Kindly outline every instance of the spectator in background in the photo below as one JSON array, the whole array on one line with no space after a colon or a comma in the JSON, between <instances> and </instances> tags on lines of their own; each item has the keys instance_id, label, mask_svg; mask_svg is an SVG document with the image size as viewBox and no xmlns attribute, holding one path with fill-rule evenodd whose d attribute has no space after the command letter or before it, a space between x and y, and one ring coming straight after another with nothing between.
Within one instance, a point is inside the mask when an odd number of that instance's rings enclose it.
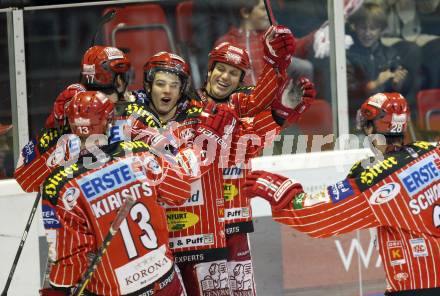
<instances>
[{"instance_id":1,"label":"spectator in background","mask_svg":"<svg viewBox=\"0 0 440 296\"><path fill-rule=\"evenodd\" d=\"M199 62L199 69L200 73L208 73L207 65L205 62L211 48L213 48L215 42L218 37L226 33L230 26L235 22L231 8L237 0L193 0L193 13L191 21L193 30L193 38L191 46Z\"/></svg>"},{"instance_id":2,"label":"spectator in background","mask_svg":"<svg viewBox=\"0 0 440 296\"><path fill-rule=\"evenodd\" d=\"M244 85L255 85L258 78L264 68L263 54L264 56L262 39L265 31L270 25L268 17L263 0L237 0L234 5L235 17L240 20L238 26L232 26L227 34L220 37L215 43L215 46L223 42L228 42L248 51L251 65L251 71L249 71L244 80ZM295 80L303 76L313 80L313 67L312 63L296 56L305 49L302 48L307 44L311 44L313 36L311 35L303 39L297 41L295 55L288 70L288 74L294 78Z\"/></svg>"},{"instance_id":3,"label":"spectator in background","mask_svg":"<svg viewBox=\"0 0 440 296\"><path fill-rule=\"evenodd\" d=\"M12 125L0 124L0 179L4 179L12 176L14 169L13 157L13 153L11 147L12 146L11 137L8 136L8 132L12 129Z\"/></svg>"},{"instance_id":4,"label":"spectator in background","mask_svg":"<svg viewBox=\"0 0 440 296\"><path fill-rule=\"evenodd\" d=\"M387 24L385 12L381 6L373 3L366 3L355 13L348 20L349 25L347 30L351 31L354 43L347 51L347 79L349 102L349 111L350 119L355 120L356 116L356 111L360 106L364 98L379 92L403 92L404 97L408 95L408 89L407 85L413 83L408 78L417 73L409 74L395 48L389 47L383 45L380 38Z\"/></svg>"}]
</instances>

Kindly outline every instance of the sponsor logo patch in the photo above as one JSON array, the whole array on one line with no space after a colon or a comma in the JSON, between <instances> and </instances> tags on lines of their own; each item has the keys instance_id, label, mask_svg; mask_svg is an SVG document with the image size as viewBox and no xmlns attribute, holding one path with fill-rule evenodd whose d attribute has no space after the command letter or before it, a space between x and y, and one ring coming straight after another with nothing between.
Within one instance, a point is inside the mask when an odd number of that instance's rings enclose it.
<instances>
[{"instance_id":1,"label":"sponsor logo patch","mask_svg":"<svg viewBox=\"0 0 440 296\"><path fill-rule=\"evenodd\" d=\"M60 222L53 207L45 204L43 204L42 207L42 212L44 227L46 229L53 229L60 228L61 226Z\"/></svg>"},{"instance_id":2,"label":"sponsor logo patch","mask_svg":"<svg viewBox=\"0 0 440 296\"><path fill-rule=\"evenodd\" d=\"M391 267L392 266L401 265L406 264L406 260L404 254L404 252L401 241L388 241L387 244L388 254L390 258Z\"/></svg>"},{"instance_id":3,"label":"sponsor logo patch","mask_svg":"<svg viewBox=\"0 0 440 296\"><path fill-rule=\"evenodd\" d=\"M250 214L249 208L243 207L241 208L229 208L225 209L225 218L226 220L230 220L238 218L247 218L251 215Z\"/></svg>"},{"instance_id":4,"label":"sponsor logo patch","mask_svg":"<svg viewBox=\"0 0 440 296\"><path fill-rule=\"evenodd\" d=\"M409 242L410 243L413 257L417 258L418 257L424 257L428 256L428 251L425 240L424 238L417 238L413 239L410 239Z\"/></svg>"},{"instance_id":5,"label":"sponsor logo patch","mask_svg":"<svg viewBox=\"0 0 440 296\"><path fill-rule=\"evenodd\" d=\"M394 157L389 157L384 160L373 165L361 172L360 177L360 182L361 184L370 186L381 179L381 177L382 177L387 174L387 171L394 167L398 165L397 159ZM362 188L366 186L360 186Z\"/></svg>"},{"instance_id":6,"label":"sponsor logo patch","mask_svg":"<svg viewBox=\"0 0 440 296\"><path fill-rule=\"evenodd\" d=\"M228 202L233 200L238 194L239 193L238 189L235 185L226 183L224 185L223 183L224 193L224 200Z\"/></svg>"},{"instance_id":7,"label":"sponsor logo patch","mask_svg":"<svg viewBox=\"0 0 440 296\"><path fill-rule=\"evenodd\" d=\"M121 291L124 295L136 292L147 286L152 284L157 281L169 271L173 266L173 262L165 255L166 251L165 245L162 245L161 247L139 258L135 259L124 265L115 269L115 273L118 280Z\"/></svg>"},{"instance_id":8,"label":"sponsor logo patch","mask_svg":"<svg viewBox=\"0 0 440 296\"><path fill-rule=\"evenodd\" d=\"M93 173L83 177L77 181L82 192L88 201L91 201L118 188L122 187L135 181L136 180L145 180L146 176L142 164L145 160L135 157L131 157L103 168Z\"/></svg>"},{"instance_id":9,"label":"sponsor logo patch","mask_svg":"<svg viewBox=\"0 0 440 296\"><path fill-rule=\"evenodd\" d=\"M190 247L201 246L208 246L214 244L214 235L212 234L202 234L200 235L196 235L179 237L175 238L170 238L169 243L169 245L171 249L180 248Z\"/></svg>"},{"instance_id":10,"label":"sponsor logo patch","mask_svg":"<svg viewBox=\"0 0 440 296\"><path fill-rule=\"evenodd\" d=\"M226 168L223 169L223 178L226 179L238 179L243 177L243 171L241 167L241 165L237 166L234 166Z\"/></svg>"},{"instance_id":11,"label":"sponsor logo patch","mask_svg":"<svg viewBox=\"0 0 440 296\"><path fill-rule=\"evenodd\" d=\"M439 165L436 164L439 162L438 156L434 154L427 157L416 163L404 171L398 174L398 176L404 186L409 195L413 196L421 191L434 182L440 180L440 172Z\"/></svg>"},{"instance_id":12,"label":"sponsor logo patch","mask_svg":"<svg viewBox=\"0 0 440 296\"><path fill-rule=\"evenodd\" d=\"M401 188L399 184L394 182L392 182L384 185L378 188L371 196L369 200L371 204L375 205L379 205L385 203L386 203L395 198L399 193Z\"/></svg>"},{"instance_id":13,"label":"sponsor logo patch","mask_svg":"<svg viewBox=\"0 0 440 296\"><path fill-rule=\"evenodd\" d=\"M193 213L189 212L179 211L166 211L168 226L169 231L178 231L189 228L189 227L193 226L199 222L199 217Z\"/></svg>"},{"instance_id":14,"label":"sponsor logo patch","mask_svg":"<svg viewBox=\"0 0 440 296\"><path fill-rule=\"evenodd\" d=\"M336 203L343 200L348 197L353 195L354 193L352 186L350 185L348 180L344 180L339 182L328 187L328 192L330 196L333 203Z\"/></svg>"}]
</instances>

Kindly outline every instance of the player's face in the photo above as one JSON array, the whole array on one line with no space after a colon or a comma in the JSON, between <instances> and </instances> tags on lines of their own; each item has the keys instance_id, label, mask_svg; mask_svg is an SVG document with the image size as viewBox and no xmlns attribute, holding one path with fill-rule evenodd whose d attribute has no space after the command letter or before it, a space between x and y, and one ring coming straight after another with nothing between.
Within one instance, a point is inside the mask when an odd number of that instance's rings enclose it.
<instances>
[{"instance_id":1,"label":"player's face","mask_svg":"<svg viewBox=\"0 0 440 296\"><path fill-rule=\"evenodd\" d=\"M175 74L167 72L163 72L159 71L155 75L150 91L153 105L154 108L158 114L164 116L172 114L172 117L176 111L177 103L181 95L180 89L182 85L179 77Z\"/></svg>"},{"instance_id":2,"label":"player's face","mask_svg":"<svg viewBox=\"0 0 440 296\"><path fill-rule=\"evenodd\" d=\"M360 23L355 26L355 32L358 39L362 45L362 46L366 47L370 47L374 45L379 39L381 35L382 31L381 27L377 24L375 24L370 21L368 21L364 23Z\"/></svg>"},{"instance_id":3,"label":"player's face","mask_svg":"<svg viewBox=\"0 0 440 296\"><path fill-rule=\"evenodd\" d=\"M208 79L206 88L208 95L216 99L224 99L228 97L239 85L242 71L238 68L218 61L212 71L208 72Z\"/></svg>"},{"instance_id":4,"label":"player's face","mask_svg":"<svg viewBox=\"0 0 440 296\"><path fill-rule=\"evenodd\" d=\"M252 10L249 15L249 20L253 30L256 30L261 31L266 30L269 26L270 25L267 13L264 5L264 1L260 0L258 5L254 6Z\"/></svg>"}]
</instances>

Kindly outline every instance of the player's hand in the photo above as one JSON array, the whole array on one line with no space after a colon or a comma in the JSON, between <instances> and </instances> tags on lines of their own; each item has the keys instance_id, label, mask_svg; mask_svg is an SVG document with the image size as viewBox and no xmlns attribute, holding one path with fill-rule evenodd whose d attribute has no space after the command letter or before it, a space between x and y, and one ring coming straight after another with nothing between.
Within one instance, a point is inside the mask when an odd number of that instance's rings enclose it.
<instances>
[{"instance_id":1,"label":"player's hand","mask_svg":"<svg viewBox=\"0 0 440 296\"><path fill-rule=\"evenodd\" d=\"M213 102L209 102L205 106L201 115L199 118L201 121L196 130L197 135L196 137L195 144L202 148L206 151L205 160L209 162L213 161L219 157L221 151L225 152L229 150L232 136L239 124L239 120L236 112L225 104L217 104Z\"/></svg>"},{"instance_id":2,"label":"player's hand","mask_svg":"<svg viewBox=\"0 0 440 296\"><path fill-rule=\"evenodd\" d=\"M295 84L292 79L287 80L272 104L272 112L277 116L283 119L284 124L290 124L296 122L303 113L310 107L316 96L316 91L313 83L308 79L308 78L302 77Z\"/></svg>"},{"instance_id":3,"label":"player's hand","mask_svg":"<svg viewBox=\"0 0 440 296\"><path fill-rule=\"evenodd\" d=\"M79 92L86 91L83 85L77 84L70 85L57 96L53 105L53 109L51 113L46 121L46 127L50 128L55 126L56 123L62 124L66 116L65 113L66 106L75 95Z\"/></svg>"},{"instance_id":4,"label":"player's hand","mask_svg":"<svg viewBox=\"0 0 440 296\"><path fill-rule=\"evenodd\" d=\"M253 171L248 175L244 185L244 190L249 197L259 196L269 201L273 210L278 211L286 207L295 197L297 195L304 192L301 184L296 181L277 174L275 174L263 171Z\"/></svg>"},{"instance_id":5,"label":"player's hand","mask_svg":"<svg viewBox=\"0 0 440 296\"><path fill-rule=\"evenodd\" d=\"M224 104L217 104L213 102L210 102L206 104L200 117L201 121L200 126L207 129L212 132L216 135L222 138L228 137L232 135L237 126L238 122L238 117L235 111Z\"/></svg>"},{"instance_id":6,"label":"player's hand","mask_svg":"<svg viewBox=\"0 0 440 296\"><path fill-rule=\"evenodd\" d=\"M263 38L264 42L264 59L270 64L274 67L278 68L280 71L284 71L290 65L292 57L295 51L296 43L295 38L289 28L279 25L274 26L270 26L265 33Z\"/></svg>"}]
</instances>

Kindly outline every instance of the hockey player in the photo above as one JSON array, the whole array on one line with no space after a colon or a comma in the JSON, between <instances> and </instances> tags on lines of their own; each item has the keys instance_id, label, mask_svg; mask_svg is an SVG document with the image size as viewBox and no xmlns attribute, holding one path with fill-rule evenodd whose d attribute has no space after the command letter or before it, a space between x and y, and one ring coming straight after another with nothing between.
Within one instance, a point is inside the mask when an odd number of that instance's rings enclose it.
<instances>
[{"instance_id":1,"label":"hockey player","mask_svg":"<svg viewBox=\"0 0 440 296\"><path fill-rule=\"evenodd\" d=\"M319 194L304 194L302 187L298 182L279 175L257 170L249 175L245 186L250 195L263 197L271 203L274 220L292 227L313 237L326 237L365 228L377 227L379 248L388 283L385 295L392 296L429 296L440 295L440 273L437 271L440 265L440 146L435 147L425 142L416 142L406 145L402 143L409 115L406 99L398 93L378 93L365 101L360 108L359 125L366 135L378 134L384 136L387 141L382 143L376 139L372 143L374 148L384 156L360 161L354 165L346 179L328 187L326 191Z\"/></svg>"},{"instance_id":2,"label":"hockey player","mask_svg":"<svg viewBox=\"0 0 440 296\"><path fill-rule=\"evenodd\" d=\"M185 202L190 192L189 176L178 166L173 166L151 153L148 145L142 141L127 142L117 142L110 145L96 145L96 141L90 141L88 137L105 133L112 120L114 104L102 93L94 91L84 91L75 95L65 111L72 131L81 141L81 154L77 162L55 168L44 182L42 188L44 225L46 229L49 246L49 256L52 263L49 278L51 287L42 291L43 295L70 295L70 291L80 280L96 250L101 245L118 210L126 198L133 197L137 200L121 225L120 231L115 235L86 288L85 295L186 295L172 256L168 246L168 233L165 213L159 202L170 204L181 204ZM106 157L99 157L94 152L98 150Z\"/></svg>"},{"instance_id":3,"label":"hockey player","mask_svg":"<svg viewBox=\"0 0 440 296\"><path fill-rule=\"evenodd\" d=\"M54 103L52 111L46 121L45 127L53 127L63 125L65 120L65 109L66 105L78 91L93 90L100 91L106 94L109 99L114 103L121 101L130 101L129 92L126 91L129 82L128 73L131 64L127 56L120 50L114 47L96 45L88 49L85 53L81 62L81 76L80 83L70 85L58 95Z\"/></svg>"},{"instance_id":4,"label":"hockey player","mask_svg":"<svg viewBox=\"0 0 440 296\"><path fill-rule=\"evenodd\" d=\"M188 295L205 295L209 293L225 295L230 295L226 259L227 254L224 230L224 200L221 193L223 189L221 172L218 166L218 162L208 157L218 158L220 149L215 148L215 153L204 153L200 156L201 166L201 178L191 184L191 194L183 206L177 207L167 207L167 215L170 234L170 245L182 274ZM172 132L179 141L179 145L203 145L202 141L197 140L201 138L214 142L215 146L227 146L228 140L224 135L226 125L232 125L233 121L237 121L235 112L225 105L217 107L213 104L206 104L188 97L186 91L189 82L189 66L180 56L166 52L160 52L148 59L144 67L144 91L134 92L138 101L144 100L147 110L158 116L162 124L172 128ZM232 135L235 129L230 129Z\"/></svg>"},{"instance_id":5,"label":"hockey player","mask_svg":"<svg viewBox=\"0 0 440 296\"><path fill-rule=\"evenodd\" d=\"M115 122L111 127L112 142L121 141L125 139L120 128L131 114L135 112L140 123L147 123L151 125L157 122L145 112L136 113L142 110L142 105L135 102L128 102L134 100L126 90L128 83L128 72L130 68L130 61L124 53L115 47L101 46L93 46L86 51L81 62L81 83L70 85L58 95L53 105L53 109L46 122L44 131L40 132L39 137L30 141L22 150L23 165L19 164L14 176L26 192L37 192L41 183L54 168L57 159L56 155L60 156L65 149L57 144L57 140L61 135L70 133L69 126L66 122L66 106L76 93L83 91L94 90L103 92L116 106Z\"/></svg>"},{"instance_id":6,"label":"hockey player","mask_svg":"<svg viewBox=\"0 0 440 296\"><path fill-rule=\"evenodd\" d=\"M251 122L249 133L254 133L260 138L260 144L247 148L245 157L247 161L256 156L265 144L270 144L281 128L293 123L309 106L315 95L313 84L307 78L301 78L297 83L287 79L286 70L290 63L296 44L295 38L288 28L281 26L271 26L265 33L262 41L264 50L264 69L255 87L242 86L242 82L250 66L249 56L246 50L227 42L221 43L209 52L208 71L204 88L198 91L198 95L205 101L213 101L219 104L227 104L236 110L240 117ZM235 162L235 166L223 167L225 208L226 235L229 252L228 259L228 271L233 282L236 276L234 272L237 265L244 266L247 271L246 278L253 284L247 285L248 291L233 284L232 290L238 293L245 293L256 294L252 268L251 255L248 237L248 233L253 232L252 216L250 202L241 188L248 172L246 167L249 163ZM293 96L289 94L294 88L299 96L296 103L290 102Z\"/></svg>"}]
</instances>

